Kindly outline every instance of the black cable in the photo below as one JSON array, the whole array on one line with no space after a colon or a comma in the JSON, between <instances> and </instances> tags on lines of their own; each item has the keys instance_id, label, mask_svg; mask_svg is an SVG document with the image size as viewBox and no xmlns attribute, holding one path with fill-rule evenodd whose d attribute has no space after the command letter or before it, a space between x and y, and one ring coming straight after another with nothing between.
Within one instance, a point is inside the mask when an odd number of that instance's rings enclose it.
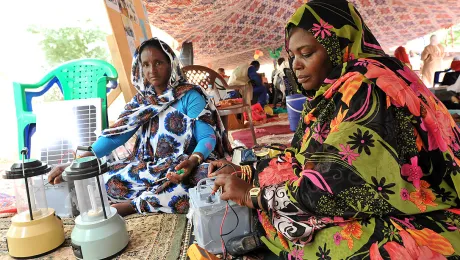
<instances>
[{"instance_id":1,"label":"black cable","mask_svg":"<svg viewBox=\"0 0 460 260\"><path fill-rule=\"evenodd\" d=\"M223 167L227 166L231 166L233 169L234 173L238 171L236 170L235 166L231 163L227 164Z\"/></svg>"},{"instance_id":2,"label":"black cable","mask_svg":"<svg viewBox=\"0 0 460 260\"><path fill-rule=\"evenodd\" d=\"M231 210L232 210L235 215L237 220L236 225L232 230L227 233L221 235L221 236L225 236L230 234L236 230L239 224L239 218L236 212L227 201L227 204Z\"/></svg>"},{"instance_id":3,"label":"black cable","mask_svg":"<svg viewBox=\"0 0 460 260\"><path fill-rule=\"evenodd\" d=\"M230 202L226 201L228 207L232 210L236 217L237 221L235 226L232 230L227 233L223 234L220 234L220 237L223 244L225 250L224 252L223 259L227 259L227 250L225 242L223 238L223 236L226 236L230 234L236 230L239 224L239 218L236 212L233 208L229 203ZM237 172L235 167L233 164L229 163L227 164L226 164L217 169L216 172L228 166L231 166L236 174L236 172Z\"/></svg>"},{"instance_id":4,"label":"black cable","mask_svg":"<svg viewBox=\"0 0 460 260\"><path fill-rule=\"evenodd\" d=\"M237 222L236 223L235 227L230 231L228 233L222 234L220 236L224 246L225 250L223 257L224 260L227 259L227 252L228 252L225 241L224 242L223 236L226 236L230 234L236 230L239 224L239 218L236 212L233 208L229 203L227 200L227 206L232 210L236 217Z\"/></svg>"}]
</instances>

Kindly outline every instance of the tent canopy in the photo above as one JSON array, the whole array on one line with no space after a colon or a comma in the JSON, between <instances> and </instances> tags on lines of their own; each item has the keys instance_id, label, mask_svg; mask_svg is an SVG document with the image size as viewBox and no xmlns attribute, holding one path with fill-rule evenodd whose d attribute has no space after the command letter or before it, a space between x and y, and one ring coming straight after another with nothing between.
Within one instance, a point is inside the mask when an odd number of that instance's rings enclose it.
<instances>
[{"instance_id":1,"label":"tent canopy","mask_svg":"<svg viewBox=\"0 0 460 260\"><path fill-rule=\"evenodd\" d=\"M243 63L253 60L254 52L260 49L265 55L259 58L260 63L272 62L267 49L275 49L284 45L284 27L286 22L295 11L304 1L300 0L162 0L144 0L149 14L149 20L152 25L165 31L173 37L180 43L187 41L193 42L195 58L195 63L216 68L222 67L231 69ZM404 44L408 41L443 28L447 28L460 21L460 0L351 0L357 7L367 25L375 35L384 49Z\"/></svg>"}]
</instances>

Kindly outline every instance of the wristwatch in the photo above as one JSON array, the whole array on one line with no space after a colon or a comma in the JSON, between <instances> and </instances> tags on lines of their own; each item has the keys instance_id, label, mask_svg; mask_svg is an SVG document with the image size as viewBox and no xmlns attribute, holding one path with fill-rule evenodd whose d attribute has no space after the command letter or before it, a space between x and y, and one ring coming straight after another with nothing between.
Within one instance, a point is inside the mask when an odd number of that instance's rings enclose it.
<instances>
[{"instance_id":1,"label":"wristwatch","mask_svg":"<svg viewBox=\"0 0 460 260\"><path fill-rule=\"evenodd\" d=\"M258 199L260 193L260 189L259 187L255 187L250 190L250 197L254 208L256 209L260 209Z\"/></svg>"}]
</instances>

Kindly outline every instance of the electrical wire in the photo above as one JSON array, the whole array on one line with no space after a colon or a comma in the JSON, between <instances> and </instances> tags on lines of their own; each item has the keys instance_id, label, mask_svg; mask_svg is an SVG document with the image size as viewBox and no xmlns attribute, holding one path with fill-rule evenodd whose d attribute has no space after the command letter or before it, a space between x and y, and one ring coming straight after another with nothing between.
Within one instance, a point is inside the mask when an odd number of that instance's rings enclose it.
<instances>
[{"instance_id":1,"label":"electrical wire","mask_svg":"<svg viewBox=\"0 0 460 260\"><path fill-rule=\"evenodd\" d=\"M225 236L230 234L236 230L239 224L239 218L236 212L233 208L228 202L227 200L227 207L229 207L235 215L236 217L236 221L237 219L235 227L230 231L224 234L221 235L224 236Z\"/></svg>"},{"instance_id":2,"label":"electrical wire","mask_svg":"<svg viewBox=\"0 0 460 260\"><path fill-rule=\"evenodd\" d=\"M230 163L226 164L222 166L213 172L217 172L224 168L228 166L231 166L232 167L234 172L238 172L237 171L234 165Z\"/></svg>"},{"instance_id":3,"label":"electrical wire","mask_svg":"<svg viewBox=\"0 0 460 260\"><path fill-rule=\"evenodd\" d=\"M239 224L239 218L236 212L233 208L229 203L227 200L226 204L227 203L223 218L221 224L220 228L221 246L222 244L223 259L226 260L227 256L227 251L224 239L223 240L223 236L226 236L230 234L236 230ZM236 224L234 228L230 231L224 234L223 233L223 228L228 212L229 207L232 210L236 217ZM242 171L236 171L231 174L234 175ZM220 168L222 168L228 165L230 165L235 169L232 164L228 164L224 166Z\"/></svg>"},{"instance_id":4,"label":"electrical wire","mask_svg":"<svg viewBox=\"0 0 460 260\"><path fill-rule=\"evenodd\" d=\"M228 211L229 205L227 201L226 209L223 217L222 220L220 227L221 247L222 245L223 259L225 260L226 258L227 252L225 242L223 238L223 226L228 213Z\"/></svg>"}]
</instances>

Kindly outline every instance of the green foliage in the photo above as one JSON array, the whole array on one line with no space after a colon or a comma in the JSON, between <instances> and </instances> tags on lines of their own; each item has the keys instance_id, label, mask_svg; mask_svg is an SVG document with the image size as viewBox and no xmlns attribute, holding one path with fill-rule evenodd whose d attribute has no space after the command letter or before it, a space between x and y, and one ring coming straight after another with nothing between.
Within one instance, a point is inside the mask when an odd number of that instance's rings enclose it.
<instances>
[{"instance_id":1,"label":"green foliage","mask_svg":"<svg viewBox=\"0 0 460 260\"><path fill-rule=\"evenodd\" d=\"M460 24L456 24L458 25L453 26L452 31L453 29L453 43L452 45L451 29L447 29L448 32L446 36L446 45L449 46L460 46Z\"/></svg>"},{"instance_id":2,"label":"green foliage","mask_svg":"<svg viewBox=\"0 0 460 260\"><path fill-rule=\"evenodd\" d=\"M84 58L95 58L105 60L109 59L106 42L106 38L107 34L98 28L94 29L85 29L81 27L67 27L56 29L31 27L27 30L34 34L40 34L43 38L40 43L42 49L49 65L53 67L70 60Z\"/></svg>"},{"instance_id":3,"label":"green foliage","mask_svg":"<svg viewBox=\"0 0 460 260\"><path fill-rule=\"evenodd\" d=\"M281 46L276 49L269 49L269 54L272 59L277 60L281 55L282 49L283 51L283 46Z\"/></svg>"},{"instance_id":4,"label":"green foliage","mask_svg":"<svg viewBox=\"0 0 460 260\"><path fill-rule=\"evenodd\" d=\"M28 31L33 34L38 34L42 36L40 44L48 64L50 69L63 63L71 60L85 58L94 58L108 61L110 62L106 39L107 34L98 28L92 29L85 29L87 28L92 28L89 20L84 22L81 27L66 27L55 29L43 28L39 28L35 26L29 27ZM53 86L50 90L43 95L43 99L37 100L37 102L45 102L63 100L62 94L57 86Z\"/></svg>"}]
</instances>

